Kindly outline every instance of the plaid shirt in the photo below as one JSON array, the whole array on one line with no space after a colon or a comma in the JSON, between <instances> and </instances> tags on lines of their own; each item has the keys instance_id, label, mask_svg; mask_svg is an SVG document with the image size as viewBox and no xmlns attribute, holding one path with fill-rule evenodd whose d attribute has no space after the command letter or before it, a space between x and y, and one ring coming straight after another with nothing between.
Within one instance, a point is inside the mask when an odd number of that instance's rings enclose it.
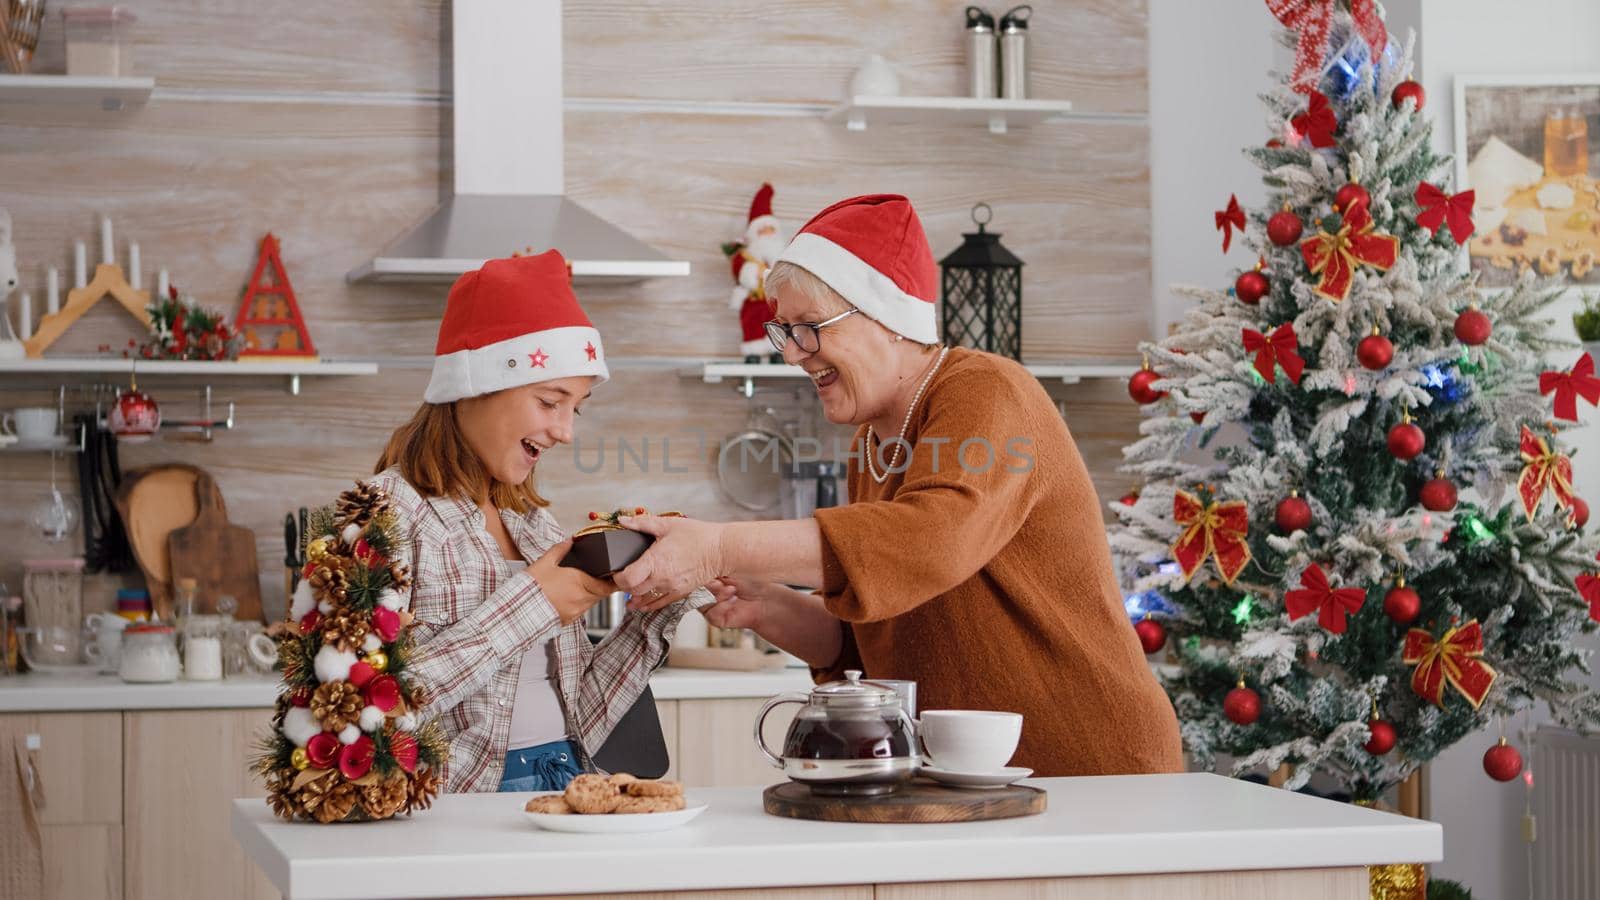
<instances>
[{"instance_id":1,"label":"plaid shirt","mask_svg":"<svg viewBox=\"0 0 1600 900\"><path fill-rule=\"evenodd\" d=\"M501 569L502 550L484 527L483 513L473 501L457 497L424 498L392 468L374 477L371 482L385 490L396 508L403 537L408 541L413 582L411 600L416 646L407 663L407 674L427 690L428 702L423 718L439 717L450 739L450 758L444 772L447 792L496 791L501 780L522 655L533 643L553 638L554 670L568 730L586 754L596 751L647 686L651 672L665 661L671 635L684 611L711 603L710 595L701 589L686 601L649 614L632 613L597 646L591 644L581 620L564 627L532 575L520 570L508 575ZM520 553L531 563L565 536L546 509L535 508L523 517L502 509L501 517Z\"/></svg>"}]
</instances>

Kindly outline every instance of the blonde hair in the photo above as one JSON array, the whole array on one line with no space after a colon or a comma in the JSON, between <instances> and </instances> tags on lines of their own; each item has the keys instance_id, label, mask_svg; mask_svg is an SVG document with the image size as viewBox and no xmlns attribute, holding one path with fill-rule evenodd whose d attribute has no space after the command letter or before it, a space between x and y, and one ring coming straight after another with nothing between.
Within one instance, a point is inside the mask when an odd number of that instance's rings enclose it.
<instances>
[{"instance_id":1,"label":"blonde hair","mask_svg":"<svg viewBox=\"0 0 1600 900\"><path fill-rule=\"evenodd\" d=\"M424 497L463 496L476 502L487 498L498 508L524 514L534 507L547 507L550 502L538 494L532 472L522 484L507 484L494 480L467 442L460 429L453 404L423 404L411 419L393 432L375 467L375 474L397 466L405 480Z\"/></svg>"},{"instance_id":2,"label":"blonde hair","mask_svg":"<svg viewBox=\"0 0 1600 900\"><path fill-rule=\"evenodd\" d=\"M818 305L820 315L825 318L840 314L853 307L851 303L820 278L795 263L781 260L774 264L766 277L765 285L769 304L775 307L774 293L782 287L791 287Z\"/></svg>"}]
</instances>

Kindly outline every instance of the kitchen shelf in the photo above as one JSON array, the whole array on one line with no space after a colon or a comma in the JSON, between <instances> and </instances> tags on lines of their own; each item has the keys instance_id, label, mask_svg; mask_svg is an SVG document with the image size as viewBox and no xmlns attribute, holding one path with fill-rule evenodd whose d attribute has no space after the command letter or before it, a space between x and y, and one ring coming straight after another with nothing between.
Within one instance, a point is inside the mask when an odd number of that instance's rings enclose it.
<instances>
[{"instance_id":1,"label":"kitchen shelf","mask_svg":"<svg viewBox=\"0 0 1600 900\"><path fill-rule=\"evenodd\" d=\"M869 121L888 124L916 123L959 124L986 124L992 134L1003 134L1013 127L1019 128L1064 119L1071 113L1072 105L1069 101L1049 100L1015 100L960 97L914 97L854 96L825 113L829 120L843 119L850 131L865 131Z\"/></svg>"},{"instance_id":2,"label":"kitchen shelf","mask_svg":"<svg viewBox=\"0 0 1600 900\"><path fill-rule=\"evenodd\" d=\"M143 106L150 96L156 84L151 77L110 77L54 75L0 75L0 102L18 102L64 104L98 104L103 110L114 111Z\"/></svg>"},{"instance_id":3,"label":"kitchen shelf","mask_svg":"<svg viewBox=\"0 0 1600 900\"><path fill-rule=\"evenodd\" d=\"M747 397L753 396L756 379L809 379L807 373L799 367L785 364L755 363L710 360L690 367L680 368L680 376L700 378L706 383L716 384L728 379L739 379L741 392ZM1075 384L1092 379L1125 379L1138 369L1138 363L1129 361L1125 363L1061 364L1023 364L1040 381L1058 381L1063 384Z\"/></svg>"},{"instance_id":4,"label":"kitchen shelf","mask_svg":"<svg viewBox=\"0 0 1600 900\"><path fill-rule=\"evenodd\" d=\"M287 377L290 395L300 394L300 377L347 376L368 376L378 374L378 364L369 362L289 361L280 362L261 360L211 362L201 361L144 360L95 358L53 358L48 359L0 362L0 375L67 374L104 374L135 375L139 377L166 376L202 376L206 378L259 377Z\"/></svg>"}]
</instances>

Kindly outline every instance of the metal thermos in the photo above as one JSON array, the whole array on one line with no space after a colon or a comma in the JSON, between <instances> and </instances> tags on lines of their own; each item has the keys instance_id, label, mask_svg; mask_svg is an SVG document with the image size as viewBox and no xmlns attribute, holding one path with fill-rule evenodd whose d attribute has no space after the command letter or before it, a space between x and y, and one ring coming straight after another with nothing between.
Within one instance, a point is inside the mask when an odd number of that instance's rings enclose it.
<instances>
[{"instance_id":1,"label":"metal thermos","mask_svg":"<svg viewBox=\"0 0 1600 900\"><path fill-rule=\"evenodd\" d=\"M968 6L966 10L966 35L969 88L971 95L976 98L993 98L997 96L997 37L994 16L977 6Z\"/></svg>"},{"instance_id":2,"label":"metal thermos","mask_svg":"<svg viewBox=\"0 0 1600 900\"><path fill-rule=\"evenodd\" d=\"M1001 91L1000 96L1005 99L1026 99L1028 95L1027 80L1028 56L1027 52L1028 36L1028 21L1031 15L1031 6L1023 5L1012 9L1003 16L999 24L1000 76Z\"/></svg>"}]
</instances>

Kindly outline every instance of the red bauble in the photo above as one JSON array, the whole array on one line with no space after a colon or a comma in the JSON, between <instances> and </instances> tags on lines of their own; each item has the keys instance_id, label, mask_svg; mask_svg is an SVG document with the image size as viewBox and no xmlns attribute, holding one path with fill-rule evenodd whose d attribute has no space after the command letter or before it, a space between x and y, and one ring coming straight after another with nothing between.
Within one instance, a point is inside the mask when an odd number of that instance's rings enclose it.
<instances>
[{"instance_id":1,"label":"red bauble","mask_svg":"<svg viewBox=\"0 0 1600 900\"><path fill-rule=\"evenodd\" d=\"M1581 529L1585 527L1589 518L1589 505L1581 498L1574 496L1570 510L1572 525L1576 528Z\"/></svg>"},{"instance_id":2,"label":"red bauble","mask_svg":"<svg viewBox=\"0 0 1600 900\"><path fill-rule=\"evenodd\" d=\"M1411 98L1416 100L1416 108L1420 111L1423 107L1425 99L1425 92L1422 85L1414 81L1408 80L1397 85L1393 91L1391 97L1393 103L1396 107L1400 106L1405 99Z\"/></svg>"},{"instance_id":3,"label":"red bauble","mask_svg":"<svg viewBox=\"0 0 1600 900\"><path fill-rule=\"evenodd\" d=\"M375 707L383 713L387 713L394 709L399 703L401 698L399 684L393 675L383 675L375 678L367 685L363 693L367 704Z\"/></svg>"},{"instance_id":4,"label":"red bauble","mask_svg":"<svg viewBox=\"0 0 1600 900\"><path fill-rule=\"evenodd\" d=\"M1503 782L1513 781L1521 772L1523 767L1523 760L1520 753L1502 738L1500 743L1490 748L1483 757L1483 766L1486 773L1495 780Z\"/></svg>"},{"instance_id":5,"label":"red bauble","mask_svg":"<svg viewBox=\"0 0 1600 900\"><path fill-rule=\"evenodd\" d=\"M1386 615L1397 624L1406 625L1414 621L1420 613L1421 597L1412 587L1398 586L1389 591L1385 597L1383 608Z\"/></svg>"},{"instance_id":6,"label":"red bauble","mask_svg":"<svg viewBox=\"0 0 1600 900\"><path fill-rule=\"evenodd\" d=\"M382 642L387 643L393 642L397 638L401 628L401 620L398 612L382 606L374 608L371 620L371 627L372 633L376 634Z\"/></svg>"},{"instance_id":7,"label":"red bauble","mask_svg":"<svg viewBox=\"0 0 1600 900\"><path fill-rule=\"evenodd\" d=\"M371 664L363 660L359 660L351 666L347 680L357 688L363 687L375 677L377 673Z\"/></svg>"},{"instance_id":8,"label":"red bauble","mask_svg":"<svg viewBox=\"0 0 1600 900\"><path fill-rule=\"evenodd\" d=\"M332 733L324 731L311 736L306 745L307 757L312 767L325 769L333 766L339 755L341 746L337 737Z\"/></svg>"},{"instance_id":9,"label":"red bauble","mask_svg":"<svg viewBox=\"0 0 1600 900\"><path fill-rule=\"evenodd\" d=\"M1422 430L1413 423L1404 422L1394 426L1388 433L1387 446L1392 455L1401 460L1410 460L1419 455L1426 446L1426 439Z\"/></svg>"},{"instance_id":10,"label":"red bauble","mask_svg":"<svg viewBox=\"0 0 1600 900\"><path fill-rule=\"evenodd\" d=\"M340 772L347 780L354 781L366 775L372 766L376 749L371 738L362 734L353 743L343 746L339 752L338 765Z\"/></svg>"},{"instance_id":11,"label":"red bauble","mask_svg":"<svg viewBox=\"0 0 1600 900\"><path fill-rule=\"evenodd\" d=\"M1358 183L1351 182L1344 185L1336 192L1333 206L1335 210L1343 214L1347 214L1351 206L1358 203L1364 206L1370 206L1370 193Z\"/></svg>"},{"instance_id":12,"label":"red bauble","mask_svg":"<svg viewBox=\"0 0 1600 900\"><path fill-rule=\"evenodd\" d=\"M1266 147L1271 148L1282 148L1284 145L1280 139L1274 138L1268 140L1266 143Z\"/></svg>"},{"instance_id":13,"label":"red bauble","mask_svg":"<svg viewBox=\"0 0 1600 900\"><path fill-rule=\"evenodd\" d=\"M1193 422L1198 425L1203 425L1206 413L1200 412L1191 412L1190 417Z\"/></svg>"},{"instance_id":14,"label":"red bauble","mask_svg":"<svg viewBox=\"0 0 1600 900\"><path fill-rule=\"evenodd\" d=\"M1247 687L1239 686L1232 690L1226 695L1223 706L1225 716L1236 724L1247 725L1254 723L1260 716L1260 697L1255 691Z\"/></svg>"},{"instance_id":15,"label":"red bauble","mask_svg":"<svg viewBox=\"0 0 1600 900\"><path fill-rule=\"evenodd\" d=\"M1132 506L1136 504L1140 496L1137 491L1131 491L1121 497L1119 502L1126 506Z\"/></svg>"},{"instance_id":16,"label":"red bauble","mask_svg":"<svg viewBox=\"0 0 1600 900\"><path fill-rule=\"evenodd\" d=\"M1470 346L1477 346L1487 342L1492 332L1492 325L1487 315L1474 308L1470 308L1459 314L1454 324L1454 333L1458 340Z\"/></svg>"},{"instance_id":17,"label":"red bauble","mask_svg":"<svg viewBox=\"0 0 1600 900\"><path fill-rule=\"evenodd\" d=\"M1267 235L1272 242L1279 246L1287 246L1295 243L1301 237L1303 230L1303 224L1299 217L1289 210L1283 210L1271 216L1267 224Z\"/></svg>"},{"instance_id":18,"label":"red bauble","mask_svg":"<svg viewBox=\"0 0 1600 900\"><path fill-rule=\"evenodd\" d=\"M1392 343L1387 337L1377 334L1366 336L1358 345L1357 352L1358 361L1364 368L1376 371L1383 370L1392 362L1394 354L1394 347Z\"/></svg>"},{"instance_id":19,"label":"red bauble","mask_svg":"<svg viewBox=\"0 0 1600 900\"><path fill-rule=\"evenodd\" d=\"M1297 496L1290 496L1280 501L1275 510L1275 523L1280 531L1287 534L1308 528L1312 523L1312 511L1307 501Z\"/></svg>"},{"instance_id":20,"label":"red bauble","mask_svg":"<svg viewBox=\"0 0 1600 900\"><path fill-rule=\"evenodd\" d=\"M1235 294L1241 302L1251 305L1257 304L1270 290L1270 281L1264 274L1257 270L1250 270L1240 274L1236 280L1235 287Z\"/></svg>"},{"instance_id":21,"label":"red bauble","mask_svg":"<svg viewBox=\"0 0 1600 900\"><path fill-rule=\"evenodd\" d=\"M1145 655L1156 653L1165 646L1167 638L1166 629L1158 622L1150 618L1146 618L1136 623L1134 627Z\"/></svg>"},{"instance_id":22,"label":"red bauble","mask_svg":"<svg viewBox=\"0 0 1600 900\"><path fill-rule=\"evenodd\" d=\"M1430 511L1439 512L1446 512L1454 509L1457 504L1458 496L1457 489L1449 479L1442 477L1437 477L1425 483L1421 489L1419 496L1423 506Z\"/></svg>"},{"instance_id":23,"label":"red bauble","mask_svg":"<svg viewBox=\"0 0 1600 900\"><path fill-rule=\"evenodd\" d=\"M300 619L299 626L302 634L309 634L316 630L321 621L321 615L318 610L313 609Z\"/></svg>"},{"instance_id":24,"label":"red bauble","mask_svg":"<svg viewBox=\"0 0 1600 900\"><path fill-rule=\"evenodd\" d=\"M1132 376L1129 383L1129 394L1136 402L1142 405L1153 403L1167 396L1166 392L1160 392L1153 389L1150 385L1162 377L1151 369L1141 369Z\"/></svg>"},{"instance_id":25,"label":"red bauble","mask_svg":"<svg viewBox=\"0 0 1600 900\"><path fill-rule=\"evenodd\" d=\"M1397 741L1397 734L1393 725L1386 721L1379 719L1374 719L1369 722L1371 736L1364 746L1367 752L1375 756L1381 756L1393 749Z\"/></svg>"},{"instance_id":26,"label":"red bauble","mask_svg":"<svg viewBox=\"0 0 1600 900\"><path fill-rule=\"evenodd\" d=\"M159 428L161 417L158 404L148 395L136 389L120 393L107 415L107 426L120 440L131 443L140 443L149 441Z\"/></svg>"},{"instance_id":27,"label":"red bauble","mask_svg":"<svg viewBox=\"0 0 1600 900\"><path fill-rule=\"evenodd\" d=\"M309 707L313 694L312 689L305 687L301 687L293 690L288 696L292 706L304 708Z\"/></svg>"}]
</instances>

